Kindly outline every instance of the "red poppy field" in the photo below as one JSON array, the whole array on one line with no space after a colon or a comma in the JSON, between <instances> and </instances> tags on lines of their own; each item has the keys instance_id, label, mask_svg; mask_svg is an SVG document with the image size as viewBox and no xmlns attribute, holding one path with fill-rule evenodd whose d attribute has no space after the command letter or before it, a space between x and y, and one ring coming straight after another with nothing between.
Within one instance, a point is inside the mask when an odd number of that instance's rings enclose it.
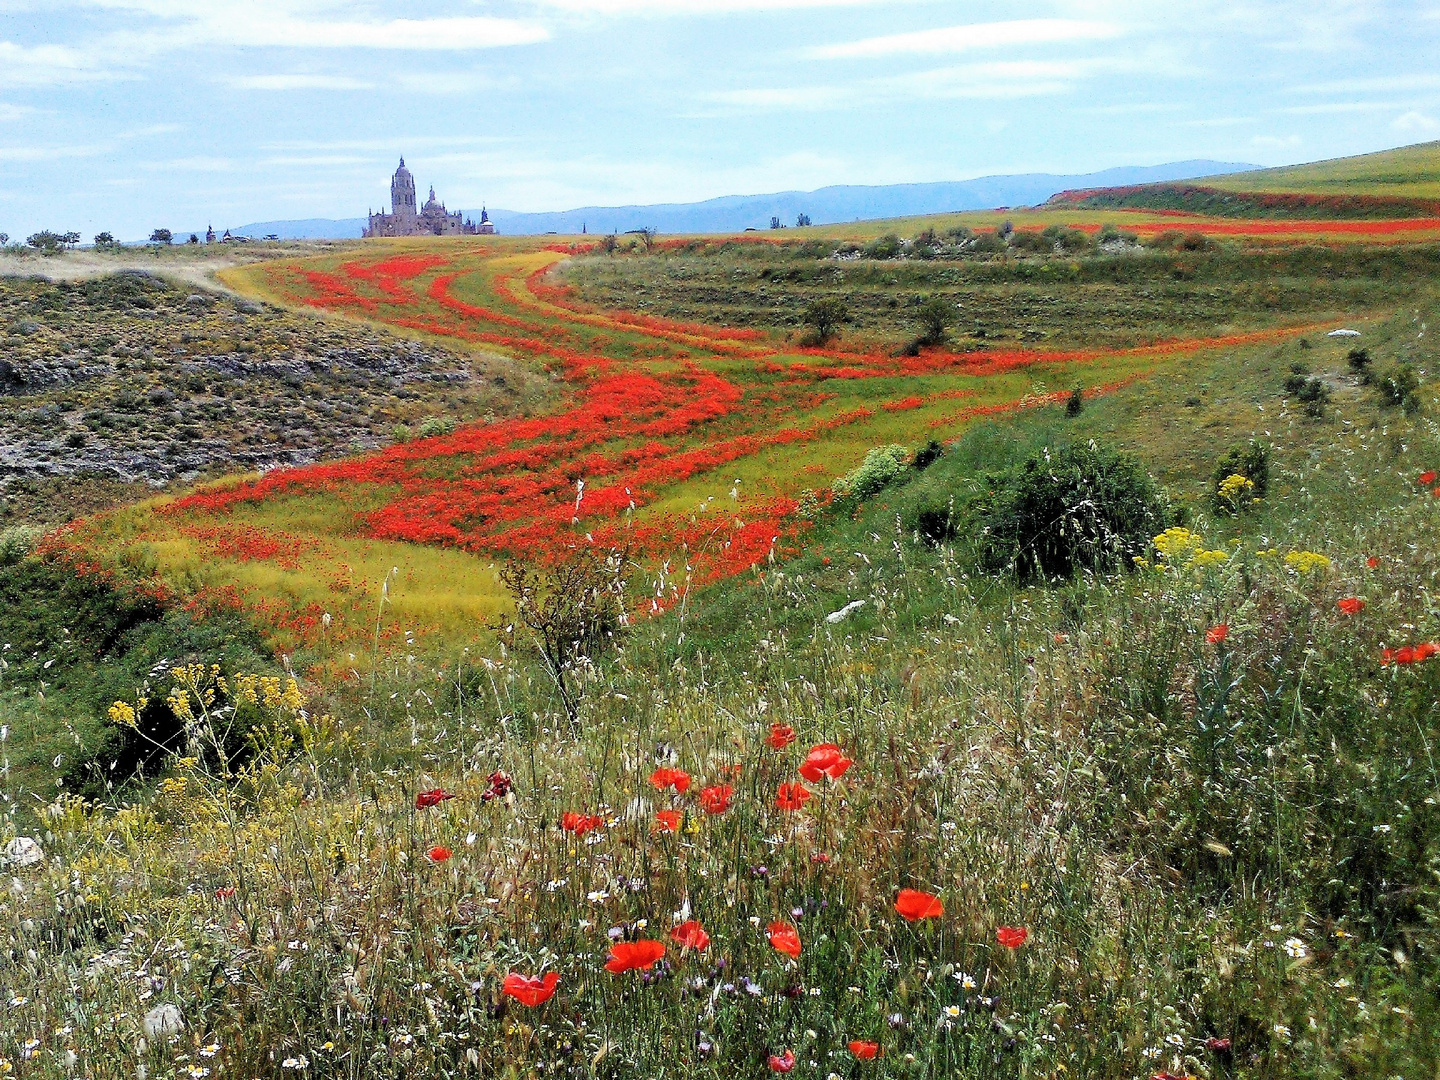
<instances>
[{"instance_id":1,"label":"red poppy field","mask_svg":"<svg viewBox=\"0 0 1440 1080\"><path fill-rule=\"evenodd\" d=\"M945 441L975 422L1064 398L1056 383L1100 396L1188 356L1263 347L1318 329L1313 323L1284 319L1261 330L1156 340L1126 348L927 348L907 357L861 342L805 348L772 334L589 308L554 280L556 266L587 252L589 244L486 243L399 245L296 263L269 263L231 274L231 283L274 301L336 317L367 319L466 349L496 350L552 373L554 404L545 414L472 425L341 461L228 481L90 524L70 541L80 546L146 546L164 580L187 580L197 602L238 605L263 617L282 646L332 652L369 639L381 583L397 569L386 596L394 619L383 632L439 640L470 639L505 606L489 566L508 558L544 563L578 542L626 551L655 575L655 587L638 610L661 612L691 590L794 554L806 545L807 520L796 511L809 490L823 502L834 482L875 446Z\"/></svg>"}]
</instances>

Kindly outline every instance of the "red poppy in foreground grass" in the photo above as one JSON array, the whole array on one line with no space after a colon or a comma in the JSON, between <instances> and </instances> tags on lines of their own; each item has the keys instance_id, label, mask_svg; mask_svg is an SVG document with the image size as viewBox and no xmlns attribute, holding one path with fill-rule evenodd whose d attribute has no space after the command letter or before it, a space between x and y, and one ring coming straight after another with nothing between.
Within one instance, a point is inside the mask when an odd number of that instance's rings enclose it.
<instances>
[{"instance_id":1,"label":"red poppy in foreground grass","mask_svg":"<svg viewBox=\"0 0 1440 1080\"><path fill-rule=\"evenodd\" d=\"M659 810L656 815L657 823L660 829L667 832L678 832L682 818L682 812L678 810Z\"/></svg>"},{"instance_id":2,"label":"red poppy in foreground grass","mask_svg":"<svg viewBox=\"0 0 1440 1080\"><path fill-rule=\"evenodd\" d=\"M677 793L683 794L690 788L691 778L688 773L681 769L665 767L655 769L649 780L656 789L662 791L672 786Z\"/></svg>"},{"instance_id":3,"label":"red poppy in foreground grass","mask_svg":"<svg viewBox=\"0 0 1440 1080\"><path fill-rule=\"evenodd\" d=\"M1220 1037L1210 1037L1205 1040L1205 1048L1210 1051L1216 1053L1227 1053L1231 1051L1232 1047L1231 1039Z\"/></svg>"},{"instance_id":4,"label":"red poppy in foreground grass","mask_svg":"<svg viewBox=\"0 0 1440 1080\"><path fill-rule=\"evenodd\" d=\"M796 739L796 734L791 726L776 723L771 725L770 733L764 741L775 750L782 750Z\"/></svg>"},{"instance_id":5,"label":"red poppy in foreground grass","mask_svg":"<svg viewBox=\"0 0 1440 1080\"><path fill-rule=\"evenodd\" d=\"M775 921L768 924L768 935L770 943L776 950L797 959L801 951L801 944L797 929L785 922Z\"/></svg>"},{"instance_id":6,"label":"red poppy in foreground grass","mask_svg":"<svg viewBox=\"0 0 1440 1080\"><path fill-rule=\"evenodd\" d=\"M1228 624L1223 623L1215 625L1207 631L1205 639L1208 644L1219 644L1223 642L1227 639L1229 631Z\"/></svg>"},{"instance_id":7,"label":"red poppy in foreground grass","mask_svg":"<svg viewBox=\"0 0 1440 1080\"><path fill-rule=\"evenodd\" d=\"M603 818L598 815L587 815L576 812L567 812L562 815L561 822L562 829L576 835L581 836L603 824Z\"/></svg>"},{"instance_id":8,"label":"red poppy in foreground grass","mask_svg":"<svg viewBox=\"0 0 1440 1080\"><path fill-rule=\"evenodd\" d=\"M1382 652L1381 662L1384 667L1391 664L1402 665L1408 665L1426 660L1440 652L1440 644L1427 642L1411 646L1405 646L1393 649L1386 648Z\"/></svg>"},{"instance_id":9,"label":"red poppy in foreground grass","mask_svg":"<svg viewBox=\"0 0 1440 1080\"><path fill-rule=\"evenodd\" d=\"M1418 476L1418 481L1421 486L1429 486L1434 483L1437 477L1437 472L1434 470L1428 470Z\"/></svg>"},{"instance_id":10,"label":"red poppy in foreground grass","mask_svg":"<svg viewBox=\"0 0 1440 1080\"><path fill-rule=\"evenodd\" d=\"M227 899L233 897L237 889L233 886L224 886L216 889L215 896L219 899Z\"/></svg>"},{"instance_id":11,"label":"red poppy in foreground grass","mask_svg":"<svg viewBox=\"0 0 1440 1080\"><path fill-rule=\"evenodd\" d=\"M848 1043L848 1049L855 1058L861 1060L871 1060L878 1056L880 1052L879 1044L875 1042L859 1040L853 1040Z\"/></svg>"},{"instance_id":12,"label":"red poppy in foreground grass","mask_svg":"<svg viewBox=\"0 0 1440 1080\"><path fill-rule=\"evenodd\" d=\"M708 934L697 920L689 920L674 928L670 935L673 941L685 948L703 952L708 946L710 939Z\"/></svg>"},{"instance_id":13,"label":"red poppy in foreground grass","mask_svg":"<svg viewBox=\"0 0 1440 1080\"><path fill-rule=\"evenodd\" d=\"M454 798L453 794L446 792L442 787L417 793L415 807L422 809L436 806L447 800Z\"/></svg>"},{"instance_id":14,"label":"red poppy in foreground grass","mask_svg":"<svg viewBox=\"0 0 1440 1080\"><path fill-rule=\"evenodd\" d=\"M1365 608L1365 602L1357 597L1346 597L1337 601L1337 606L1340 611L1347 615L1353 615L1357 614Z\"/></svg>"},{"instance_id":15,"label":"red poppy in foreground grass","mask_svg":"<svg viewBox=\"0 0 1440 1080\"><path fill-rule=\"evenodd\" d=\"M557 973L551 972L540 978L528 977L512 972L506 976L502 986L502 994L513 998L521 1004L528 1007L535 1007L549 1000L554 994L559 977Z\"/></svg>"},{"instance_id":16,"label":"red poppy in foreground grass","mask_svg":"<svg viewBox=\"0 0 1440 1080\"><path fill-rule=\"evenodd\" d=\"M733 787L728 784L721 784L702 789L699 794L700 805L707 814L716 815L726 812L732 806L733 794Z\"/></svg>"},{"instance_id":17,"label":"red poppy in foreground grass","mask_svg":"<svg viewBox=\"0 0 1440 1080\"><path fill-rule=\"evenodd\" d=\"M618 974L638 969L647 970L663 957L666 947L662 942L653 940L641 940L634 942L617 942L611 946L609 959L604 966L607 971Z\"/></svg>"},{"instance_id":18,"label":"red poppy in foreground grass","mask_svg":"<svg viewBox=\"0 0 1440 1080\"><path fill-rule=\"evenodd\" d=\"M777 790L776 803L777 808L784 811L799 811L812 796L809 790L799 783L782 783Z\"/></svg>"},{"instance_id":19,"label":"red poppy in foreground grass","mask_svg":"<svg viewBox=\"0 0 1440 1080\"><path fill-rule=\"evenodd\" d=\"M943 905L939 898L926 892L910 889L900 890L894 909L905 919L912 922L919 920L941 917L944 913Z\"/></svg>"},{"instance_id":20,"label":"red poppy in foreground grass","mask_svg":"<svg viewBox=\"0 0 1440 1080\"><path fill-rule=\"evenodd\" d=\"M451 849L442 845L435 845L427 850L426 856L432 863L439 864L451 858L453 854Z\"/></svg>"},{"instance_id":21,"label":"red poppy in foreground grass","mask_svg":"<svg viewBox=\"0 0 1440 1080\"><path fill-rule=\"evenodd\" d=\"M779 1073L788 1073L795 1067L796 1061L793 1051L787 1049L780 1055L771 1054L768 1058L768 1065L771 1071Z\"/></svg>"},{"instance_id":22,"label":"red poppy in foreground grass","mask_svg":"<svg viewBox=\"0 0 1440 1080\"><path fill-rule=\"evenodd\" d=\"M1028 928L1022 927L1000 926L996 931L996 939L999 944L1010 949L1015 949L1023 945L1028 938Z\"/></svg>"},{"instance_id":23,"label":"red poppy in foreground grass","mask_svg":"<svg viewBox=\"0 0 1440 1080\"><path fill-rule=\"evenodd\" d=\"M817 782L824 777L834 780L841 778L854 761L844 756L837 744L820 744L811 749L805 761L799 768L800 775L811 782Z\"/></svg>"},{"instance_id":24,"label":"red poppy in foreground grass","mask_svg":"<svg viewBox=\"0 0 1440 1080\"><path fill-rule=\"evenodd\" d=\"M1367 558L1366 563L1367 567L1373 569L1378 567L1380 563L1380 558L1373 556Z\"/></svg>"}]
</instances>

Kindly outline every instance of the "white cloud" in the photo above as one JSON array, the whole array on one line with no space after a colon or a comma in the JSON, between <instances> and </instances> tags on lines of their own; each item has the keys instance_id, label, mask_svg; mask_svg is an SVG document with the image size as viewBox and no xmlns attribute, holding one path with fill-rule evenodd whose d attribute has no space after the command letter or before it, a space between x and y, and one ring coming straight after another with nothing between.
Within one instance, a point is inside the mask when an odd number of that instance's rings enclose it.
<instances>
[{"instance_id":1,"label":"white cloud","mask_svg":"<svg viewBox=\"0 0 1440 1080\"><path fill-rule=\"evenodd\" d=\"M102 147L88 145L73 145L69 146L0 146L0 164L52 161L64 159L91 157L96 156L102 152Z\"/></svg>"},{"instance_id":2,"label":"white cloud","mask_svg":"<svg viewBox=\"0 0 1440 1080\"><path fill-rule=\"evenodd\" d=\"M549 39L549 31L539 24L489 17L467 17L420 19L399 19L383 22L326 21L285 18L271 20L257 19L247 11L233 16L201 18L194 29L210 41L243 45L272 47L444 51L463 51L537 43Z\"/></svg>"},{"instance_id":3,"label":"white cloud","mask_svg":"<svg viewBox=\"0 0 1440 1080\"><path fill-rule=\"evenodd\" d=\"M224 80L226 84L238 89L268 91L311 90L364 90L373 88L374 84L365 80L344 76L296 73L242 76L230 77Z\"/></svg>"},{"instance_id":4,"label":"white cloud","mask_svg":"<svg viewBox=\"0 0 1440 1080\"><path fill-rule=\"evenodd\" d=\"M750 12L766 12L787 9L801 9L872 6L911 6L917 0L535 0L541 5L570 14L604 16L641 16L645 17L715 15Z\"/></svg>"},{"instance_id":5,"label":"white cloud","mask_svg":"<svg viewBox=\"0 0 1440 1080\"><path fill-rule=\"evenodd\" d=\"M1440 74L1430 73L1416 73L1406 75L1384 76L1348 79L1316 84L1304 85L1290 88L1293 93L1331 93L1342 94L1372 92L1402 92L1440 89Z\"/></svg>"},{"instance_id":6,"label":"white cloud","mask_svg":"<svg viewBox=\"0 0 1440 1080\"><path fill-rule=\"evenodd\" d=\"M1063 19L1032 19L971 24L876 37L845 43L814 47L804 51L807 56L824 59L874 58L906 54L935 55L981 49L998 49L1016 45L1111 39L1123 32L1114 24L1096 21Z\"/></svg>"},{"instance_id":7,"label":"white cloud","mask_svg":"<svg viewBox=\"0 0 1440 1080\"><path fill-rule=\"evenodd\" d=\"M1416 110L1412 110L1404 113L1394 119L1391 124L1392 129L1407 134L1432 134L1440 130L1440 122L1433 118Z\"/></svg>"},{"instance_id":8,"label":"white cloud","mask_svg":"<svg viewBox=\"0 0 1440 1080\"><path fill-rule=\"evenodd\" d=\"M17 121L35 113L36 109L26 106L19 106L4 102L0 102L0 123Z\"/></svg>"},{"instance_id":9,"label":"white cloud","mask_svg":"<svg viewBox=\"0 0 1440 1080\"><path fill-rule=\"evenodd\" d=\"M84 81L94 81L111 77L92 56L78 49L61 45L24 46L10 41L0 41L0 87L34 87L53 86Z\"/></svg>"}]
</instances>

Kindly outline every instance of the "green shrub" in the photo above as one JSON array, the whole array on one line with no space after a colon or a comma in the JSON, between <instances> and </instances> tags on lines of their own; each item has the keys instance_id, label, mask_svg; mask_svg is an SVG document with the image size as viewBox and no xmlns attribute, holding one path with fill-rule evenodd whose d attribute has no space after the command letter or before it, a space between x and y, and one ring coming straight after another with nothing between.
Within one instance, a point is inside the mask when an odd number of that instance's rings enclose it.
<instances>
[{"instance_id":1,"label":"green shrub","mask_svg":"<svg viewBox=\"0 0 1440 1080\"><path fill-rule=\"evenodd\" d=\"M836 481L832 488L837 497L861 502L877 493L904 473L911 460L911 453L905 446L889 445L871 449L860 466Z\"/></svg>"},{"instance_id":2,"label":"green shrub","mask_svg":"<svg viewBox=\"0 0 1440 1080\"><path fill-rule=\"evenodd\" d=\"M1419 396L1419 381L1413 366L1406 364L1401 364L1389 372L1379 380L1378 389L1382 404L1388 407L1401 407L1407 415L1414 415L1421 410L1422 402Z\"/></svg>"},{"instance_id":3,"label":"green shrub","mask_svg":"<svg viewBox=\"0 0 1440 1080\"><path fill-rule=\"evenodd\" d=\"M411 428L406 424L401 423L395 425L392 431L392 438L397 443L405 443L411 440L413 433Z\"/></svg>"},{"instance_id":4,"label":"green shrub","mask_svg":"<svg viewBox=\"0 0 1440 1080\"><path fill-rule=\"evenodd\" d=\"M1079 416L1084 409L1083 391L1083 387L1075 387L1067 400L1065 408L1065 415L1069 418L1073 418Z\"/></svg>"},{"instance_id":5,"label":"green shrub","mask_svg":"<svg viewBox=\"0 0 1440 1080\"><path fill-rule=\"evenodd\" d=\"M456 426L452 418L428 417L420 425L417 432L419 438L430 438L452 434Z\"/></svg>"},{"instance_id":6,"label":"green shrub","mask_svg":"<svg viewBox=\"0 0 1440 1080\"><path fill-rule=\"evenodd\" d=\"M1351 348L1347 356L1347 362L1352 373L1359 377L1363 384L1368 384L1371 380L1371 366L1374 361L1365 347Z\"/></svg>"},{"instance_id":7,"label":"green shrub","mask_svg":"<svg viewBox=\"0 0 1440 1080\"><path fill-rule=\"evenodd\" d=\"M902 251L902 242L898 235L892 233L879 237L865 245L861 250L865 258L880 260L888 260L897 258Z\"/></svg>"},{"instance_id":8,"label":"green shrub","mask_svg":"<svg viewBox=\"0 0 1440 1080\"><path fill-rule=\"evenodd\" d=\"M944 452L944 446L936 440L932 439L924 446L917 450L911 463L914 468L922 471L927 468L942 456Z\"/></svg>"},{"instance_id":9,"label":"green shrub","mask_svg":"<svg viewBox=\"0 0 1440 1080\"><path fill-rule=\"evenodd\" d=\"M1167 524L1168 508L1163 495L1135 457L1092 443L1038 453L1007 474L989 479L989 490L969 507L980 564L989 571L1010 571L1023 580L1067 578L1080 570L1105 570L1128 567Z\"/></svg>"},{"instance_id":10,"label":"green shrub","mask_svg":"<svg viewBox=\"0 0 1440 1080\"><path fill-rule=\"evenodd\" d=\"M1271 447L1267 442L1252 440L1247 444L1234 444L1218 462L1212 475L1211 502L1213 511L1223 514L1233 514L1267 495L1270 473ZM1227 481L1236 476L1242 477L1250 485L1242 489L1232 482L1227 486Z\"/></svg>"},{"instance_id":11,"label":"green shrub","mask_svg":"<svg viewBox=\"0 0 1440 1080\"><path fill-rule=\"evenodd\" d=\"M0 531L0 566L12 566L31 553L45 531L37 526L17 525Z\"/></svg>"}]
</instances>

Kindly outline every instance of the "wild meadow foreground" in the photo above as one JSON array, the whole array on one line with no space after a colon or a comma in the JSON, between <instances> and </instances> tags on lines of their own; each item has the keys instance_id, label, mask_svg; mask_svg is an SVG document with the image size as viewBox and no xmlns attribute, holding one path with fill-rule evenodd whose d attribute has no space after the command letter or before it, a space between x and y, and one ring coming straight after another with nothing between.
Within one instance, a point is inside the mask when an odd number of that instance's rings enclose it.
<instances>
[{"instance_id":1,"label":"wild meadow foreground","mask_svg":"<svg viewBox=\"0 0 1440 1080\"><path fill-rule=\"evenodd\" d=\"M974 427L935 458L876 455L813 514L805 552L689 595L661 618L608 621L592 648L565 656L566 699L519 621L490 649L421 654L396 641L364 675L323 688L277 670L159 664L112 708L110 722L142 745L158 708L180 720L184 746L147 795L86 801L65 794L8 805L0 1048L6 1074L28 1077L797 1076L1426 1077L1440 1066L1440 862L1436 533L1440 447L1430 382L1399 401L1338 343L1322 337L1280 345L1243 370L1221 356L1075 406L1037 405ZM1430 365L1433 306L1402 311L1365 338L1377 364ZM995 544L1034 493L1086 485L1116 499L1104 513L1071 499L1038 544ZM653 570L601 561L595 580L623 590L622 612L656 590ZM375 639L394 616L381 601Z\"/></svg>"}]
</instances>

